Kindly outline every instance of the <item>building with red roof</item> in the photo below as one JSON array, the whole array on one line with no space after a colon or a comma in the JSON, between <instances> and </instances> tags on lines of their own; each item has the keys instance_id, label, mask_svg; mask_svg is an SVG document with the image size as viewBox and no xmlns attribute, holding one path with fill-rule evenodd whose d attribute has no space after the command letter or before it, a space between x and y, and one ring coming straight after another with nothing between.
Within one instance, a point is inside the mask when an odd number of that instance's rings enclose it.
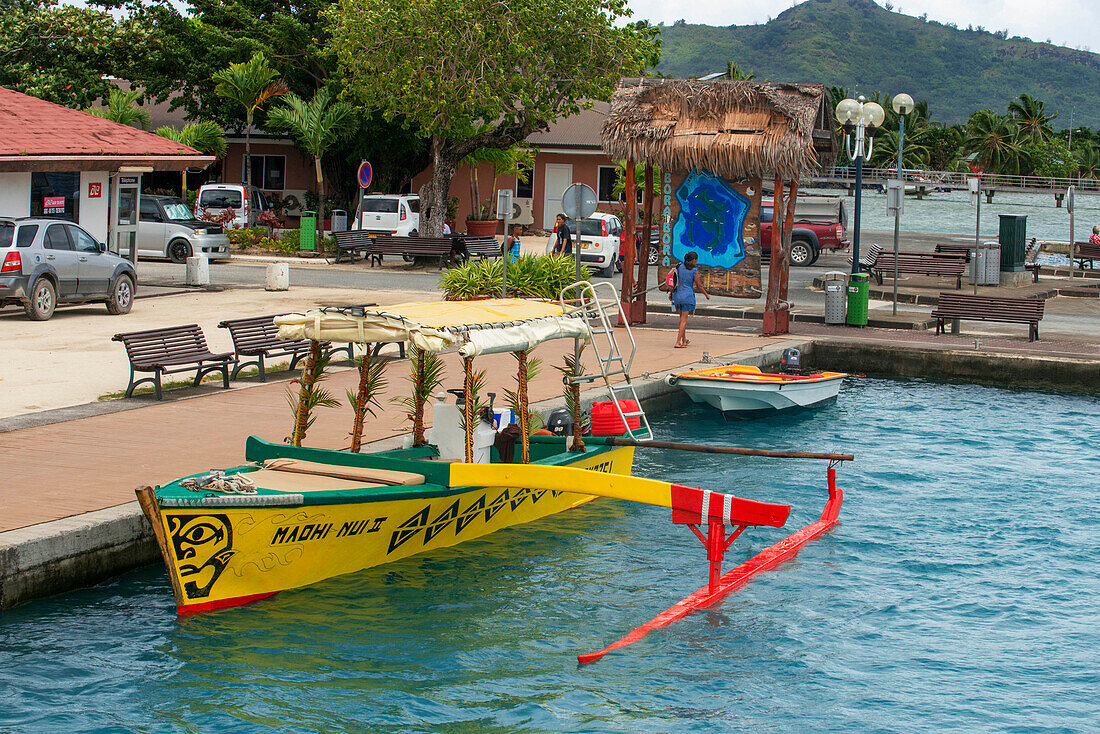
<instances>
[{"instance_id":1,"label":"building with red roof","mask_svg":"<svg viewBox=\"0 0 1100 734\"><path fill-rule=\"evenodd\" d=\"M133 218L142 174L153 171L181 171L191 168L203 169L214 161L214 157L154 134L0 87L0 217L53 216L76 222L114 249L116 245L109 236L109 212L114 211L117 225Z\"/></svg>"}]
</instances>

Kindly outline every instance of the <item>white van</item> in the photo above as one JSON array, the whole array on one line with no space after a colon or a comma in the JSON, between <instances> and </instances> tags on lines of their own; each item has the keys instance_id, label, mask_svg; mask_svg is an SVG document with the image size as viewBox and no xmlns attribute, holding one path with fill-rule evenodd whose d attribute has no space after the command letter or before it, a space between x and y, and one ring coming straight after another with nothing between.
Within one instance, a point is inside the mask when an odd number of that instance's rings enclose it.
<instances>
[{"instance_id":1,"label":"white van","mask_svg":"<svg viewBox=\"0 0 1100 734\"><path fill-rule=\"evenodd\" d=\"M249 187L250 195L246 197L244 184L234 184L216 183L201 185L197 195L195 209L199 218L209 221L216 219L227 209L232 209L236 217L225 226L234 229L254 226L261 212L271 208L263 193L255 187Z\"/></svg>"},{"instance_id":2,"label":"white van","mask_svg":"<svg viewBox=\"0 0 1100 734\"><path fill-rule=\"evenodd\" d=\"M364 196L361 201L358 220L355 228L377 234L400 236L419 236L419 215L420 201L417 195L400 195L370 194Z\"/></svg>"}]
</instances>

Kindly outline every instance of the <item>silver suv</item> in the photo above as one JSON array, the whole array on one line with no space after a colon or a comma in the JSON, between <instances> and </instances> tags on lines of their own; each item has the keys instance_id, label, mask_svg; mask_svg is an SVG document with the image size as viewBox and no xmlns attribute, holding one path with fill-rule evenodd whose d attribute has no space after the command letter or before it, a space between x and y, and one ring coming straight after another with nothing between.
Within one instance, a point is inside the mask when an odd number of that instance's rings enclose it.
<instances>
[{"instance_id":1,"label":"silver suv","mask_svg":"<svg viewBox=\"0 0 1100 734\"><path fill-rule=\"evenodd\" d=\"M29 319L41 321L48 320L59 303L104 302L110 314L124 314L130 311L136 290L136 271L130 262L108 251L105 246L76 224L47 218L24 218L20 219L0 219L0 308L12 302L22 305Z\"/></svg>"}]
</instances>

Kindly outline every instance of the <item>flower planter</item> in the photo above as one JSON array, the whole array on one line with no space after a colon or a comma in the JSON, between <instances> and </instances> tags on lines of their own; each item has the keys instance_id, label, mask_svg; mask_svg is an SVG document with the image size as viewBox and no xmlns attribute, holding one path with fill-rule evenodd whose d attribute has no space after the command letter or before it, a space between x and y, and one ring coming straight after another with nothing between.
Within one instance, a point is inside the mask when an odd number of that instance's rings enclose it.
<instances>
[{"instance_id":1,"label":"flower planter","mask_svg":"<svg viewBox=\"0 0 1100 734\"><path fill-rule=\"evenodd\" d=\"M494 220L466 220L466 233L471 236L492 236L497 233L498 221Z\"/></svg>"}]
</instances>

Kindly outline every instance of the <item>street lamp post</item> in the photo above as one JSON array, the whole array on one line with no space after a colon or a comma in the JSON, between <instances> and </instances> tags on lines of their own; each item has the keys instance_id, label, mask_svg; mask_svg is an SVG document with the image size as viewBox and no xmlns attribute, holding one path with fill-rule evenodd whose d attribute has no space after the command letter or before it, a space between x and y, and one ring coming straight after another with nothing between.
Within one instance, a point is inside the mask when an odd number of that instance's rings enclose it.
<instances>
[{"instance_id":1,"label":"street lamp post","mask_svg":"<svg viewBox=\"0 0 1100 734\"><path fill-rule=\"evenodd\" d=\"M884 109L876 102L867 102L865 97L861 95L856 99L844 99L836 106L836 118L844 130L847 156L856 163L856 179L852 268L852 274L859 272L859 253L863 160L871 155L873 148L873 138L885 117ZM851 135L855 132L855 146L851 146Z\"/></svg>"},{"instance_id":2,"label":"street lamp post","mask_svg":"<svg viewBox=\"0 0 1100 734\"><path fill-rule=\"evenodd\" d=\"M914 103L911 96L903 92L894 96L892 102L892 107L899 116L898 161L897 172L897 198L894 204L894 266L893 299L892 314L897 315L898 291L898 265L900 222L900 216L904 199L903 166L903 152L905 117L913 109Z\"/></svg>"}]
</instances>

